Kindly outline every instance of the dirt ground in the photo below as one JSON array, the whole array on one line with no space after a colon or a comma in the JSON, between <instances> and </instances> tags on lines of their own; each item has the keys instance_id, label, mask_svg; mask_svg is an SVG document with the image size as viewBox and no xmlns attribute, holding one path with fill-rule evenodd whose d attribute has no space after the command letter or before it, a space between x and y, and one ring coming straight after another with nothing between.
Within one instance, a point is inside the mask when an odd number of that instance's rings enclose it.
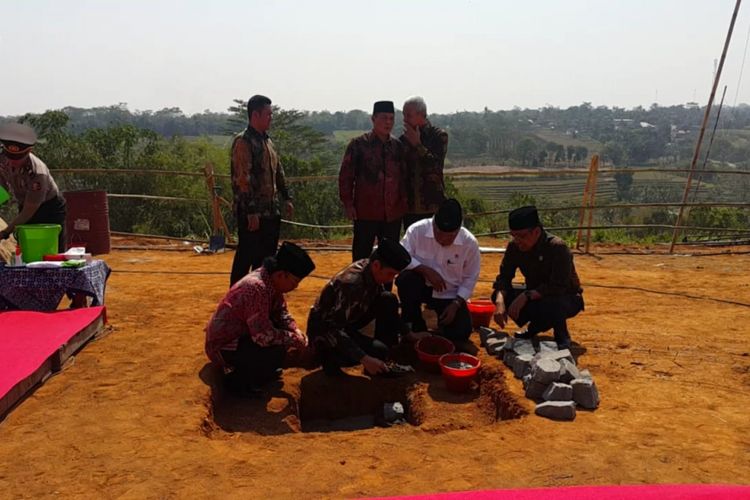
<instances>
[{"instance_id":1,"label":"dirt ground","mask_svg":"<svg viewBox=\"0 0 750 500\"><path fill-rule=\"evenodd\" d=\"M51 378L0 423L0 498L60 496L123 498L164 497L355 497L493 488L600 484L677 483L750 483L750 278L750 248L717 249L713 255L693 256L650 254L643 248L597 247L594 255L576 255L576 263L585 288L586 311L571 321L571 331L579 353L578 365L591 371L601 394L601 405L595 412L580 411L574 422L554 422L533 415L533 403L523 397L522 385L496 360L483 356L482 390L460 396L447 396L439 376L419 374L410 397L421 398L419 424L343 432L302 432L318 428L299 419L338 418L322 400L339 395L343 406L375 384L356 371L332 390L320 389L330 382L318 372L292 367L264 401L234 401L211 389L212 374L203 351L203 327L228 285L232 254L200 256L188 251L118 250L104 258L113 269L106 294L110 326L105 335L87 345L61 373ZM304 325L307 311L325 281L311 276L288 298L293 315ZM314 276L329 277L348 262L348 253L316 251ZM501 256L483 255L482 275L474 296L487 296ZM485 391L494 384L516 406L510 412L492 408Z\"/></svg>"}]
</instances>

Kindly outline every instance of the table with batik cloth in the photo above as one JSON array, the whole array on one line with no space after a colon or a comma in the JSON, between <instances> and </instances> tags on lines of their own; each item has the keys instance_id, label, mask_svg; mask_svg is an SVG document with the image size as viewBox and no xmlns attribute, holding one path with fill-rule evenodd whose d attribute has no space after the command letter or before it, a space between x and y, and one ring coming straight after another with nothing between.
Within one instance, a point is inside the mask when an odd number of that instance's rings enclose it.
<instances>
[{"instance_id":1,"label":"table with batik cloth","mask_svg":"<svg viewBox=\"0 0 750 500\"><path fill-rule=\"evenodd\" d=\"M80 268L52 268L0 267L0 309L48 311L56 310L63 296L67 294L71 298L79 293L91 298L91 306L97 306L104 305L104 298L106 283L111 270L103 260L94 260Z\"/></svg>"}]
</instances>

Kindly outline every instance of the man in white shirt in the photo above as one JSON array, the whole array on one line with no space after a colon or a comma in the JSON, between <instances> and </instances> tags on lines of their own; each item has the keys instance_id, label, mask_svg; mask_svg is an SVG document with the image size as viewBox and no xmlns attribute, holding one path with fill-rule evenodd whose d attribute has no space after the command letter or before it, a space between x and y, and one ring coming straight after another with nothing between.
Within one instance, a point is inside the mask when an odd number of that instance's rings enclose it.
<instances>
[{"instance_id":1,"label":"man in white shirt","mask_svg":"<svg viewBox=\"0 0 750 500\"><path fill-rule=\"evenodd\" d=\"M447 199L440 206L434 217L416 222L408 228L402 243L412 257L411 264L395 279L402 310L402 321L411 323L413 332L422 332L427 330L420 306L425 304L437 313L440 327L439 334L455 342L462 342L468 339L472 329L471 318L465 301L471 297L480 273L480 252L477 240L462 224L462 211L460 203L454 199Z\"/></svg>"}]
</instances>

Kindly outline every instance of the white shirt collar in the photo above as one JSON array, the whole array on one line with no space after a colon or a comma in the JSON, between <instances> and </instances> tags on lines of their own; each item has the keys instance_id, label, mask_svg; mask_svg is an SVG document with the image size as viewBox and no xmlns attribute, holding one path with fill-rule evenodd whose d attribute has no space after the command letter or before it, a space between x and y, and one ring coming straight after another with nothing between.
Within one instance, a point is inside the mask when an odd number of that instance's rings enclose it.
<instances>
[{"instance_id":1,"label":"white shirt collar","mask_svg":"<svg viewBox=\"0 0 750 500\"><path fill-rule=\"evenodd\" d=\"M464 244L466 240L466 229L462 226L452 244L453 245L459 245L459 246ZM425 237L434 239L434 216L428 225L427 229L425 233Z\"/></svg>"}]
</instances>

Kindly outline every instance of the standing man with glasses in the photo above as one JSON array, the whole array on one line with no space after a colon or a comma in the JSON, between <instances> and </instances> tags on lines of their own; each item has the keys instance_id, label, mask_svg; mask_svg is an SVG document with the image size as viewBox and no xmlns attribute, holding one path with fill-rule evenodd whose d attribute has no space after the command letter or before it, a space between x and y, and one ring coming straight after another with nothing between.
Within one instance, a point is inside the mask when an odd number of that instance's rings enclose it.
<instances>
[{"instance_id":1,"label":"standing man with glasses","mask_svg":"<svg viewBox=\"0 0 750 500\"><path fill-rule=\"evenodd\" d=\"M571 251L563 240L546 232L541 224L536 207L526 206L510 211L508 221L512 239L508 245L499 269L499 273L493 285L492 299L496 306L494 318L498 325L503 329L510 318L520 327L528 324L526 329L515 333L515 337L530 339L546 330L553 329L555 341L561 350L571 347L571 340L566 321L584 309L580 280L576 272ZM514 288L512 281L518 269L525 278L525 289Z\"/></svg>"}]
</instances>

